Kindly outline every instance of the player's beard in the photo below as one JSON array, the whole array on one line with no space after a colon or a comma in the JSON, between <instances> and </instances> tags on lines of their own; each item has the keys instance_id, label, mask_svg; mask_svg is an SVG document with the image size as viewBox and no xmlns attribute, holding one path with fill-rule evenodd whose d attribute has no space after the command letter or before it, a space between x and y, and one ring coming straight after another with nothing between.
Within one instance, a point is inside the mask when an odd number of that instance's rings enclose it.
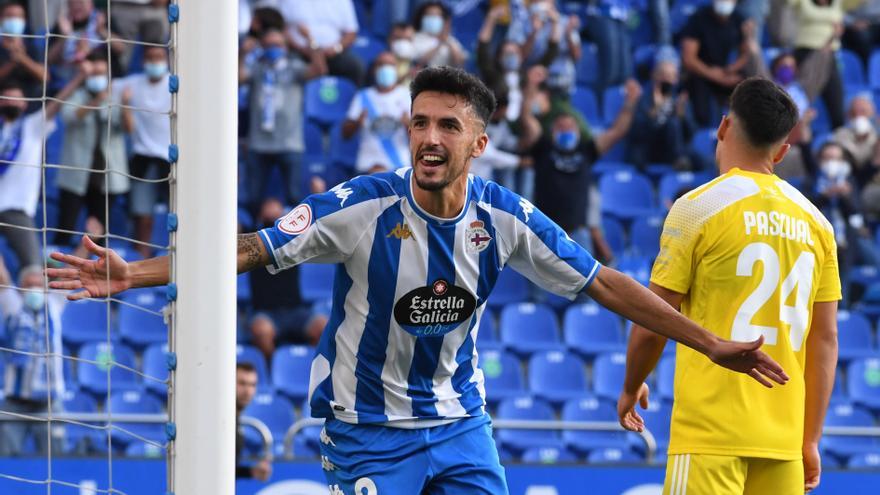
<instances>
[{"instance_id":1,"label":"player's beard","mask_svg":"<svg viewBox=\"0 0 880 495\"><path fill-rule=\"evenodd\" d=\"M441 167L446 167L441 177L436 176L429 178L422 176L419 172L421 165L417 164L414 168L414 176L417 186L422 190L434 192L442 190L458 180L464 173L467 168L467 163L463 163L459 166L453 166L451 160L447 159L446 163Z\"/></svg>"}]
</instances>

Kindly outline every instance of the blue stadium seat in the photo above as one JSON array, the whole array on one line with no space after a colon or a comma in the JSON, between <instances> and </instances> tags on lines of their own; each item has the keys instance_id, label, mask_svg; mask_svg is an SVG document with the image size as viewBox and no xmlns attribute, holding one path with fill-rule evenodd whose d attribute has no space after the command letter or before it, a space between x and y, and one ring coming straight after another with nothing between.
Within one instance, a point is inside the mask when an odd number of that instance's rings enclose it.
<instances>
[{"instance_id":1,"label":"blue stadium seat","mask_svg":"<svg viewBox=\"0 0 880 495\"><path fill-rule=\"evenodd\" d=\"M605 88L602 98L602 109L603 121L606 127L611 127L624 104L625 98L625 90L623 85L618 85Z\"/></svg>"},{"instance_id":2,"label":"blue stadium seat","mask_svg":"<svg viewBox=\"0 0 880 495\"><path fill-rule=\"evenodd\" d=\"M591 127L602 125L602 119L597 99L595 93L591 88L584 86L577 86L571 95L571 103L582 115Z\"/></svg>"},{"instance_id":3,"label":"blue stadium seat","mask_svg":"<svg viewBox=\"0 0 880 495\"><path fill-rule=\"evenodd\" d=\"M302 429L294 439L293 443L294 457L298 459L305 458L316 458L319 456L320 434L323 426L310 426ZM306 401L301 409L300 418L311 418L311 414L310 405Z\"/></svg>"},{"instance_id":4,"label":"blue stadium seat","mask_svg":"<svg viewBox=\"0 0 880 495\"><path fill-rule=\"evenodd\" d=\"M659 246L660 236L663 227L664 217L657 215L650 215L635 219L631 227L630 234L630 243L633 254L652 259L656 257L659 251Z\"/></svg>"},{"instance_id":5,"label":"blue stadium seat","mask_svg":"<svg viewBox=\"0 0 880 495\"><path fill-rule=\"evenodd\" d=\"M347 79L330 76L324 76L319 78L308 81L305 86L304 101L304 113L307 118L317 123L323 127L328 128L344 119L351 101L357 89L354 83Z\"/></svg>"},{"instance_id":6,"label":"blue stadium seat","mask_svg":"<svg viewBox=\"0 0 880 495\"><path fill-rule=\"evenodd\" d=\"M366 68L370 67L376 57L382 52L388 49L384 39L380 39L375 37L358 35L351 46L351 50L363 63Z\"/></svg>"},{"instance_id":7,"label":"blue stadium seat","mask_svg":"<svg viewBox=\"0 0 880 495\"><path fill-rule=\"evenodd\" d=\"M602 227L605 239L612 251L617 257L622 256L626 246L626 241L625 230L618 220L608 215L602 215Z\"/></svg>"},{"instance_id":8,"label":"blue stadium seat","mask_svg":"<svg viewBox=\"0 0 880 495\"><path fill-rule=\"evenodd\" d=\"M593 389L599 398L606 398L612 400L616 400L622 388L625 374L626 358L626 354L621 352L598 355L593 365Z\"/></svg>"},{"instance_id":9,"label":"blue stadium seat","mask_svg":"<svg viewBox=\"0 0 880 495\"><path fill-rule=\"evenodd\" d=\"M582 53L581 57L576 63L576 76L578 85L591 86L596 83L596 75L599 69L598 64L598 50L595 44L591 43L582 43Z\"/></svg>"},{"instance_id":10,"label":"blue stadium seat","mask_svg":"<svg viewBox=\"0 0 880 495\"><path fill-rule=\"evenodd\" d=\"M674 394L675 356L665 356L661 358L656 369L656 385L655 389L657 393L658 398L672 401Z\"/></svg>"},{"instance_id":11,"label":"blue stadium seat","mask_svg":"<svg viewBox=\"0 0 880 495\"><path fill-rule=\"evenodd\" d=\"M498 308L513 303L524 301L528 298L529 283L527 279L509 266L500 272L495 285L488 299L487 304L492 308Z\"/></svg>"},{"instance_id":12,"label":"blue stadium seat","mask_svg":"<svg viewBox=\"0 0 880 495\"><path fill-rule=\"evenodd\" d=\"M134 390L140 387L139 377L132 371L121 368L116 364L135 369L135 355L130 348L122 344L116 344L104 342L85 343L79 351L78 359L85 360L77 362L77 373L80 385L100 399L106 396L108 389L108 380L107 375L109 370L113 391L119 391Z\"/></svg>"},{"instance_id":13,"label":"blue stadium seat","mask_svg":"<svg viewBox=\"0 0 880 495\"><path fill-rule=\"evenodd\" d=\"M859 454L851 457L847 463L847 468L852 469L866 469L875 470L880 469L880 450L874 452Z\"/></svg>"},{"instance_id":14,"label":"blue stadium seat","mask_svg":"<svg viewBox=\"0 0 880 495\"><path fill-rule=\"evenodd\" d=\"M374 36L385 39L390 32L392 22L391 19L391 10L389 0L372 0L370 20L371 19L370 29Z\"/></svg>"},{"instance_id":15,"label":"blue stadium seat","mask_svg":"<svg viewBox=\"0 0 880 495\"><path fill-rule=\"evenodd\" d=\"M650 400L648 409L644 410L637 406L637 411L644 421L646 427L654 437L657 443L658 455L664 455L668 446L671 416L672 408L670 404L664 401L656 400ZM638 434L631 432L627 432L627 438L631 448L640 454L645 455L645 444Z\"/></svg>"},{"instance_id":16,"label":"blue stadium seat","mask_svg":"<svg viewBox=\"0 0 880 495\"><path fill-rule=\"evenodd\" d=\"M868 81L865 75L865 69L859 56L855 53L846 49L841 49L837 51L837 60L841 75L842 80L844 84L853 85L866 85Z\"/></svg>"},{"instance_id":17,"label":"blue stadium seat","mask_svg":"<svg viewBox=\"0 0 880 495\"><path fill-rule=\"evenodd\" d=\"M525 450L521 459L523 463L542 464L574 463L579 461L578 457L566 448L559 446L549 446L547 447L533 447Z\"/></svg>"},{"instance_id":18,"label":"blue stadium seat","mask_svg":"<svg viewBox=\"0 0 880 495\"><path fill-rule=\"evenodd\" d=\"M602 198L602 213L624 219L630 219L650 213L655 208L653 187L649 179L638 173L625 171L620 171L603 175L599 181L599 192Z\"/></svg>"},{"instance_id":19,"label":"blue stadium seat","mask_svg":"<svg viewBox=\"0 0 880 495\"><path fill-rule=\"evenodd\" d=\"M546 400L557 406L568 400L584 397L587 393L588 389L585 370L583 361L578 357L565 351L547 351L535 353L529 361L528 374L529 388L533 395Z\"/></svg>"},{"instance_id":20,"label":"blue stadium seat","mask_svg":"<svg viewBox=\"0 0 880 495\"><path fill-rule=\"evenodd\" d=\"M837 317L838 327L839 360L844 362L857 358L878 356L878 352L873 342L873 334L870 322L866 316L857 311L840 310Z\"/></svg>"},{"instance_id":21,"label":"blue stadium seat","mask_svg":"<svg viewBox=\"0 0 880 495\"><path fill-rule=\"evenodd\" d=\"M652 259L644 256L628 255L624 255L620 260L617 267L618 270L640 282L647 287L649 280L652 267Z\"/></svg>"},{"instance_id":22,"label":"blue stadium seat","mask_svg":"<svg viewBox=\"0 0 880 495\"><path fill-rule=\"evenodd\" d=\"M150 243L158 246L165 247L169 245L169 236L167 220L168 216L168 206L162 202L154 206L153 211L153 224L151 234Z\"/></svg>"},{"instance_id":23,"label":"blue stadium seat","mask_svg":"<svg viewBox=\"0 0 880 495\"><path fill-rule=\"evenodd\" d=\"M310 372L314 351L311 347L299 345L292 345L278 348L273 355L272 364L272 381L277 390L295 401L300 402L307 397Z\"/></svg>"},{"instance_id":24,"label":"blue stadium seat","mask_svg":"<svg viewBox=\"0 0 880 495\"><path fill-rule=\"evenodd\" d=\"M880 450L880 438L874 437L839 436L824 434L821 443L822 448L835 455L844 458L861 453L874 452ZM874 417L866 409L846 403L839 403L830 405L826 415L825 426L867 427L875 426Z\"/></svg>"},{"instance_id":25,"label":"blue stadium seat","mask_svg":"<svg viewBox=\"0 0 880 495\"><path fill-rule=\"evenodd\" d=\"M873 51L869 59L868 68L868 82L871 88L875 90L880 89L880 48Z\"/></svg>"},{"instance_id":26,"label":"blue stadium seat","mask_svg":"<svg viewBox=\"0 0 880 495\"><path fill-rule=\"evenodd\" d=\"M848 390L850 398L856 403L871 409L876 412L880 411L880 358L868 358L866 359L858 359L851 362L847 370Z\"/></svg>"},{"instance_id":27,"label":"blue stadium seat","mask_svg":"<svg viewBox=\"0 0 880 495\"><path fill-rule=\"evenodd\" d=\"M811 125L813 133L817 136L830 133L833 131L829 113L826 106L821 98L817 98L810 104L816 111L816 116Z\"/></svg>"},{"instance_id":28,"label":"blue stadium seat","mask_svg":"<svg viewBox=\"0 0 880 495\"><path fill-rule=\"evenodd\" d=\"M496 348L479 352L479 368L483 371L487 401L493 406L502 400L520 396L525 392L523 372L519 359L511 353Z\"/></svg>"},{"instance_id":29,"label":"blue stadium seat","mask_svg":"<svg viewBox=\"0 0 880 495\"><path fill-rule=\"evenodd\" d=\"M499 404L496 416L497 420L554 420L554 414L550 404L543 400L526 396L507 399ZM498 428L496 434L499 445L505 447L518 454L527 449L532 447L559 446L560 436L558 432L550 430L527 430Z\"/></svg>"},{"instance_id":30,"label":"blue stadium seat","mask_svg":"<svg viewBox=\"0 0 880 495\"><path fill-rule=\"evenodd\" d=\"M568 448L580 455L586 455L593 450L612 447L627 448L626 435L625 431L593 431L565 430L562 436L563 440ZM618 423L615 406L610 402L603 401L594 396L590 396L581 399L577 399L566 402L562 410L561 421L601 422Z\"/></svg>"},{"instance_id":31,"label":"blue stadium seat","mask_svg":"<svg viewBox=\"0 0 880 495\"><path fill-rule=\"evenodd\" d=\"M691 150L706 164L710 164L715 163L715 149L717 141L717 129L713 128L704 128L697 131L694 136L691 143Z\"/></svg>"},{"instance_id":32,"label":"blue stadium seat","mask_svg":"<svg viewBox=\"0 0 880 495\"><path fill-rule=\"evenodd\" d=\"M165 342L168 340L168 329L162 316L151 312L161 313L167 302L166 296L157 290L145 289L140 289L132 293L125 293L121 300L125 303L118 305L118 321L120 336L124 341L135 348L142 348L149 344Z\"/></svg>"},{"instance_id":33,"label":"blue stadium seat","mask_svg":"<svg viewBox=\"0 0 880 495\"><path fill-rule=\"evenodd\" d=\"M681 192L691 190L711 180L711 176L706 173L680 172L673 172L663 176L660 181L658 189L660 203L663 208L668 209L679 195Z\"/></svg>"},{"instance_id":34,"label":"blue stadium seat","mask_svg":"<svg viewBox=\"0 0 880 495\"><path fill-rule=\"evenodd\" d=\"M605 174L620 172L636 172L636 167L630 163L608 160L607 155L592 165L591 171L594 176L601 176Z\"/></svg>"},{"instance_id":35,"label":"blue stadium seat","mask_svg":"<svg viewBox=\"0 0 880 495\"><path fill-rule=\"evenodd\" d=\"M270 448L275 456L283 454L283 440L288 429L296 420L294 408L290 401L284 397L269 393L260 393L255 395L252 401L242 412L242 416L252 417L261 421L266 425L272 434L274 443ZM262 454L263 440L258 431L250 427L242 427L245 441L249 451L256 454Z\"/></svg>"},{"instance_id":36,"label":"blue stadium seat","mask_svg":"<svg viewBox=\"0 0 880 495\"><path fill-rule=\"evenodd\" d=\"M563 327L564 341L568 348L588 359L600 353L626 350L620 325L620 319L613 313L593 302L571 306L566 310L563 320Z\"/></svg>"},{"instance_id":37,"label":"blue stadium seat","mask_svg":"<svg viewBox=\"0 0 880 495\"><path fill-rule=\"evenodd\" d=\"M93 429L83 425L71 424L66 424L64 430L65 434L62 444L62 449L65 454L85 454L88 450L88 443L104 438L104 434L102 430ZM62 398L63 408L64 412L77 413L96 413L98 410L97 400L89 394L73 388L68 388L64 393Z\"/></svg>"},{"instance_id":38,"label":"blue stadium seat","mask_svg":"<svg viewBox=\"0 0 880 495\"><path fill-rule=\"evenodd\" d=\"M330 264L305 263L299 266L299 285L300 295L303 300L308 302L312 302L331 298L332 294L335 266Z\"/></svg>"},{"instance_id":39,"label":"blue stadium seat","mask_svg":"<svg viewBox=\"0 0 880 495\"><path fill-rule=\"evenodd\" d=\"M500 318L500 339L504 346L521 356L526 357L535 352L561 349L560 337L556 317L552 311L547 306L531 303L516 303L504 306Z\"/></svg>"},{"instance_id":40,"label":"blue stadium seat","mask_svg":"<svg viewBox=\"0 0 880 495\"><path fill-rule=\"evenodd\" d=\"M499 344L498 337L493 315L490 311L487 310L483 312L480 322L476 342L477 348L482 350L487 348L483 346L496 346Z\"/></svg>"},{"instance_id":41,"label":"blue stadium seat","mask_svg":"<svg viewBox=\"0 0 880 495\"><path fill-rule=\"evenodd\" d=\"M472 8L468 9L461 8L460 5L465 5L465 2L459 2L459 7L454 4L449 4L452 8L453 12L452 23L452 29L454 37L459 41L465 50L475 54L476 50L478 35L484 20L484 15L481 7L478 2L470 2ZM470 59L476 58L473 54Z\"/></svg>"},{"instance_id":42,"label":"blue stadium seat","mask_svg":"<svg viewBox=\"0 0 880 495\"><path fill-rule=\"evenodd\" d=\"M247 273L243 273L236 276L236 295L238 304L243 308L249 308L252 300L252 294L250 280L250 275Z\"/></svg>"},{"instance_id":43,"label":"blue stadium seat","mask_svg":"<svg viewBox=\"0 0 880 495\"><path fill-rule=\"evenodd\" d=\"M167 343L159 343L150 345L146 348L142 356L142 366L144 375L148 377L164 380L168 379L168 347ZM163 399L167 397L167 385L144 377L144 385L146 390Z\"/></svg>"},{"instance_id":44,"label":"blue stadium seat","mask_svg":"<svg viewBox=\"0 0 880 495\"><path fill-rule=\"evenodd\" d=\"M306 155L317 157L324 157L326 154L324 143L323 131L321 127L318 123L306 120L304 123L303 133L305 150Z\"/></svg>"},{"instance_id":45,"label":"blue stadium seat","mask_svg":"<svg viewBox=\"0 0 880 495\"><path fill-rule=\"evenodd\" d=\"M62 335L64 342L73 346L77 346L87 342L107 339L108 333L108 311L106 302L94 300L82 300L84 301L68 302L64 307L61 318L62 324ZM116 339L117 333L110 331L110 339Z\"/></svg>"},{"instance_id":46,"label":"blue stadium seat","mask_svg":"<svg viewBox=\"0 0 880 495\"><path fill-rule=\"evenodd\" d=\"M634 464L644 462L644 458L628 448L603 448L592 451L587 458L587 463L599 465L616 464Z\"/></svg>"},{"instance_id":47,"label":"blue stadium seat","mask_svg":"<svg viewBox=\"0 0 880 495\"><path fill-rule=\"evenodd\" d=\"M258 377L258 388L271 387L271 383L264 355L255 347L247 345L238 344L236 347L236 358L237 362L245 362L250 363L255 367Z\"/></svg>"},{"instance_id":48,"label":"blue stadium seat","mask_svg":"<svg viewBox=\"0 0 880 495\"><path fill-rule=\"evenodd\" d=\"M341 166L350 171L354 171L360 146L360 133L357 133L348 139L344 138L342 131L342 123L338 123L331 128L329 137L330 141L330 158L333 163Z\"/></svg>"},{"instance_id":49,"label":"blue stadium seat","mask_svg":"<svg viewBox=\"0 0 880 495\"><path fill-rule=\"evenodd\" d=\"M139 390L114 390L111 394L109 402L106 408L110 414L162 414L164 405L155 396ZM133 435L162 444L166 442L164 423L140 423L124 422L114 419L114 424L132 434L117 430L113 430L111 440L114 446L124 449L130 442L139 440Z\"/></svg>"}]
</instances>

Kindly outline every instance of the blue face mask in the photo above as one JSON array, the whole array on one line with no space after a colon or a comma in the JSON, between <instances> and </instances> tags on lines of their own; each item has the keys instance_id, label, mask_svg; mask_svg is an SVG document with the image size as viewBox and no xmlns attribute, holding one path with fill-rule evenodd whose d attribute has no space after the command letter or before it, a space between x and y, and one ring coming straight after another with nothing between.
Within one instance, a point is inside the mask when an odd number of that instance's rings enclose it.
<instances>
[{"instance_id":1,"label":"blue face mask","mask_svg":"<svg viewBox=\"0 0 880 495\"><path fill-rule=\"evenodd\" d=\"M85 84L86 89L92 93L96 94L101 92L107 89L109 82L108 77L104 75L93 75L95 76L90 76L86 79Z\"/></svg>"},{"instance_id":2,"label":"blue face mask","mask_svg":"<svg viewBox=\"0 0 880 495\"><path fill-rule=\"evenodd\" d=\"M554 142L559 149L566 151L574 150L577 146L578 142L578 135L576 131L562 131L554 133Z\"/></svg>"},{"instance_id":3,"label":"blue face mask","mask_svg":"<svg viewBox=\"0 0 880 495\"><path fill-rule=\"evenodd\" d=\"M397 84L397 71L394 65L387 65L382 65L377 68L375 76L376 84L382 88L390 88Z\"/></svg>"},{"instance_id":4,"label":"blue face mask","mask_svg":"<svg viewBox=\"0 0 880 495\"><path fill-rule=\"evenodd\" d=\"M33 311L39 311L43 309L45 301L45 295L43 292L33 291L28 291L23 294L23 302L25 306Z\"/></svg>"},{"instance_id":5,"label":"blue face mask","mask_svg":"<svg viewBox=\"0 0 880 495\"><path fill-rule=\"evenodd\" d=\"M12 35L22 35L26 28L26 24L25 19L17 17L10 17L2 20L2 24L0 24L0 30L3 34Z\"/></svg>"},{"instance_id":6,"label":"blue face mask","mask_svg":"<svg viewBox=\"0 0 880 495\"><path fill-rule=\"evenodd\" d=\"M427 15L422 18L421 30L427 34L434 35L439 35L443 29L444 23L443 17L439 15Z\"/></svg>"},{"instance_id":7,"label":"blue face mask","mask_svg":"<svg viewBox=\"0 0 880 495\"><path fill-rule=\"evenodd\" d=\"M146 62L148 63L144 63L144 72L149 78L154 79L158 79L162 77L167 73L168 67L167 63L163 62L158 62L152 63Z\"/></svg>"},{"instance_id":8,"label":"blue face mask","mask_svg":"<svg viewBox=\"0 0 880 495\"><path fill-rule=\"evenodd\" d=\"M286 50L282 47L276 46L266 47L263 53L264 59L270 63L275 63L286 55Z\"/></svg>"}]
</instances>

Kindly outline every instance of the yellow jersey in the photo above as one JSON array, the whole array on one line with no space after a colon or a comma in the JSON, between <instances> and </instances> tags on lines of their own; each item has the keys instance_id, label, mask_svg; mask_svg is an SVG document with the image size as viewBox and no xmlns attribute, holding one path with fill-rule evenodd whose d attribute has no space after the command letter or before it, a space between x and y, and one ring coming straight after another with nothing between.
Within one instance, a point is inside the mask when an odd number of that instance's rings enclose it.
<instances>
[{"instance_id":1,"label":"yellow jersey","mask_svg":"<svg viewBox=\"0 0 880 495\"><path fill-rule=\"evenodd\" d=\"M836 301L841 298L835 239L830 222L796 189L774 175L747 172L736 168L679 199L671 209L664 224L659 253L651 274L651 282L684 295L681 313L723 338L738 341L751 341L764 334L763 350L779 363L791 378L787 385L767 389L748 376L717 366L704 356L680 344L677 349L669 454L709 454L789 460L800 459L805 409L804 365L814 302Z\"/></svg>"}]
</instances>

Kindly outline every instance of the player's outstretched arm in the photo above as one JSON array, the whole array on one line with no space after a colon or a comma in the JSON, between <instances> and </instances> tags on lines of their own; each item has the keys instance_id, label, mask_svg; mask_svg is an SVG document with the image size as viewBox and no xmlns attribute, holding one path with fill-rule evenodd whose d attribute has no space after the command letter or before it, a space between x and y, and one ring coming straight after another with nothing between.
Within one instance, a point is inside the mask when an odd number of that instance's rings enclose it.
<instances>
[{"instance_id":1,"label":"player's outstretched arm","mask_svg":"<svg viewBox=\"0 0 880 495\"><path fill-rule=\"evenodd\" d=\"M737 372L745 373L769 388L772 381L783 385L788 379L780 365L759 349L764 338L751 342L734 342L721 339L685 317L662 299L632 279L610 268L603 267L588 288L587 293L599 303L639 325L652 331L682 343L709 357L714 363Z\"/></svg>"},{"instance_id":2,"label":"player's outstretched arm","mask_svg":"<svg viewBox=\"0 0 880 495\"><path fill-rule=\"evenodd\" d=\"M130 288L156 286L168 284L170 275L170 260L167 255L130 263L126 262L113 250L99 246L87 236L83 236L82 247L90 254L98 258L93 260L80 256L54 252L50 257L69 266L62 268L48 268L47 275L54 280L49 283L50 288L76 291L67 296L68 300L102 297L119 293ZM256 233L239 235L237 251L237 272L242 273L270 263L269 255Z\"/></svg>"},{"instance_id":3,"label":"player's outstretched arm","mask_svg":"<svg viewBox=\"0 0 880 495\"><path fill-rule=\"evenodd\" d=\"M819 485L821 472L821 463L818 446L822 431L825 415L833 389L838 355L837 322L837 310L838 302L818 302L813 304L813 317L807 341L805 376L806 395L805 400L805 417L803 447L803 452L805 479L805 491L813 490Z\"/></svg>"}]
</instances>

